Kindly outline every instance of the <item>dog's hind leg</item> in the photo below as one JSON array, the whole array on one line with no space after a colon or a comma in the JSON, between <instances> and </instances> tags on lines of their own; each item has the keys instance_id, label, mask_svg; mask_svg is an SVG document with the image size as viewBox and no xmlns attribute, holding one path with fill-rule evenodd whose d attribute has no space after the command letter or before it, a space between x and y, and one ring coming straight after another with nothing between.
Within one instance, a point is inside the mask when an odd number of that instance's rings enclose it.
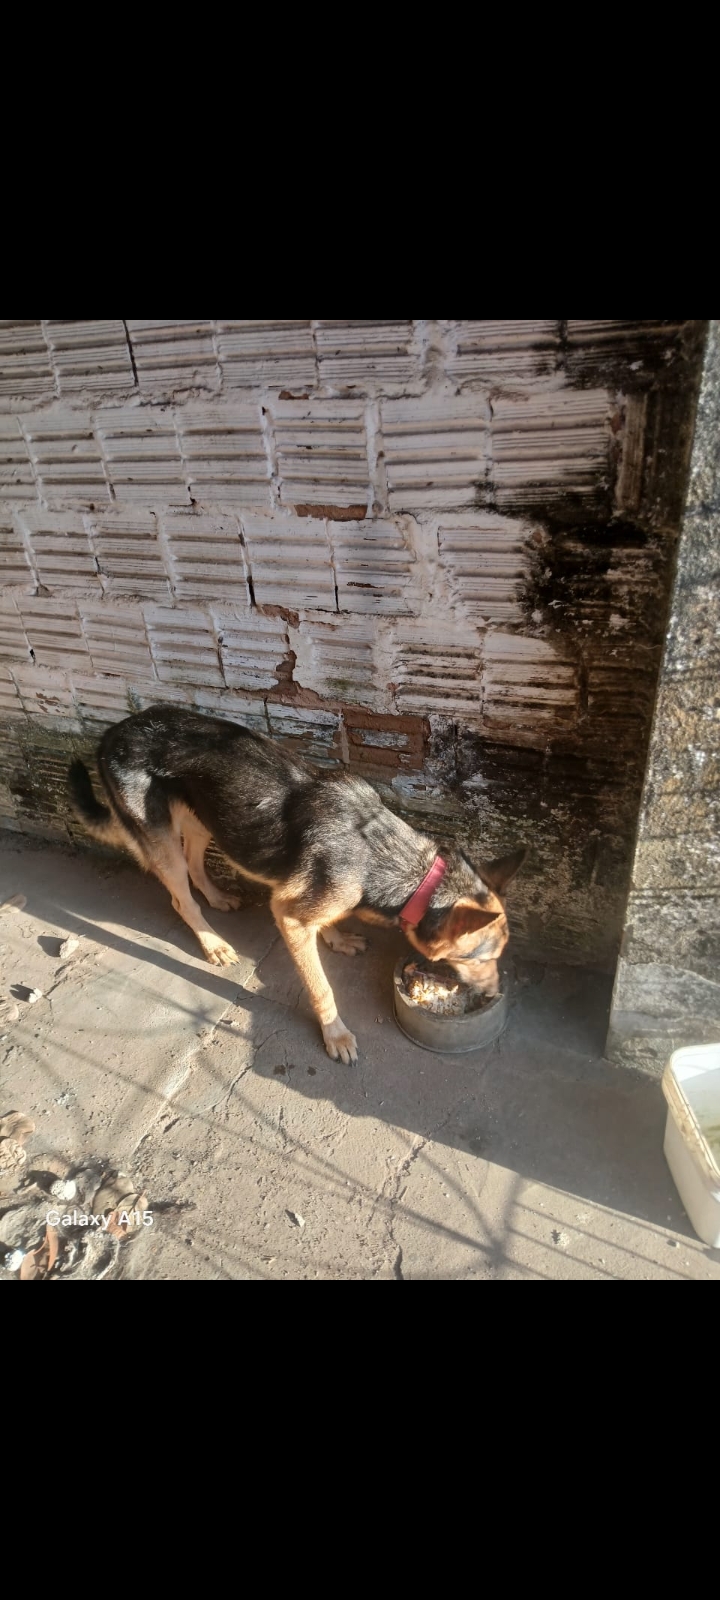
<instances>
[{"instance_id":1,"label":"dog's hind leg","mask_svg":"<svg viewBox=\"0 0 720 1600\"><path fill-rule=\"evenodd\" d=\"M182 838L182 846L190 879L195 887L201 892L212 907L221 911L237 909L240 904L239 899L226 894L208 878L204 865L205 852L212 835L193 813L185 806L173 805L172 810L174 828L179 828Z\"/></svg>"},{"instance_id":2,"label":"dog's hind leg","mask_svg":"<svg viewBox=\"0 0 720 1600\"><path fill-rule=\"evenodd\" d=\"M230 965L238 960L235 950L208 925L199 906L191 894L188 877L188 868L179 836L169 831L162 834L147 834L143 840L143 851L147 868L155 874L169 891L174 908L196 935L208 961L217 965Z\"/></svg>"},{"instance_id":3,"label":"dog's hind leg","mask_svg":"<svg viewBox=\"0 0 720 1600\"><path fill-rule=\"evenodd\" d=\"M320 935L326 945L333 951L351 956L363 952L367 949L367 940L361 936L343 932L335 925L320 927Z\"/></svg>"}]
</instances>

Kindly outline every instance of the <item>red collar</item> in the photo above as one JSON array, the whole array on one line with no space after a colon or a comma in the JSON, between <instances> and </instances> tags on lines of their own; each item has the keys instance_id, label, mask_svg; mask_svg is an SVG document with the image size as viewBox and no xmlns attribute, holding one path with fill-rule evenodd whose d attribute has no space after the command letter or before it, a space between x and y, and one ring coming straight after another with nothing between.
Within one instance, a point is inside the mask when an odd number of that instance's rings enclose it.
<instances>
[{"instance_id":1,"label":"red collar","mask_svg":"<svg viewBox=\"0 0 720 1600\"><path fill-rule=\"evenodd\" d=\"M427 911L432 895L447 871L447 865L440 855L437 855L431 867L416 890L399 913L399 923L404 932L417 926Z\"/></svg>"}]
</instances>

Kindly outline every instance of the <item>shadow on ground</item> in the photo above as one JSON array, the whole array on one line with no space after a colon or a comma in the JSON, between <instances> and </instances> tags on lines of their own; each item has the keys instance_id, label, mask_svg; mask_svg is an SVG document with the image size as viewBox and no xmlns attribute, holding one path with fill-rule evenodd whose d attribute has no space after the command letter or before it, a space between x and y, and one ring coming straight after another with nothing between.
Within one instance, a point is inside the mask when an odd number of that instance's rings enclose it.
<instances>
[{"instance_id":1,"label":"shadow on ground","mask_svg":"<svg viewBox=\"0 0 720 1600\"><path fill-rule=\"evenodd\" d=\"M220 1091L232 1082L232 1051L240 1035L253 1046L252 1071L265 1080L283 1079L287 1092L311 1102L331 1101L345 1117L372 1118L406 1132L412 1141L430 1141L502 1168L525 1184L541 1184L593 1203L693 1237L661 1155L665 1108L658 1082L608 1065L602 1058L611 980L573 967L544 971L519 963L524 982L513 982L509 1025L501 1041L471 1058L444 1058L417 1050L395 1027L390 1012L390 972L404 941L396 934L372 929L369 955L351 960L323 949L322 956L344 1019L357 1033L362 1055L355 1070L340 1066L326 1056L293 966L265 910L210 915L211 922L231 940L244 962L238 970L216 971L197 957L194 937L179 923L161 886L124 864L56 853L49 873L44 852L36 851L22 858L22 889L27 895L27 914L109 952L148 965L169 980L168 1005L173 1005L173 978L183 982L181 1010L189 1027L207 1017L226 1043L212 1070ZM13 891L13 845L5 856L5 894ZM42 934L39 945L53 953L54 935ZM186 996L190 985L197 996L197 1012ZM107 1060L103 1072L118 1070ZM209 1114L198 1106L194 1118Z\"/></svg>"}]
</instances>

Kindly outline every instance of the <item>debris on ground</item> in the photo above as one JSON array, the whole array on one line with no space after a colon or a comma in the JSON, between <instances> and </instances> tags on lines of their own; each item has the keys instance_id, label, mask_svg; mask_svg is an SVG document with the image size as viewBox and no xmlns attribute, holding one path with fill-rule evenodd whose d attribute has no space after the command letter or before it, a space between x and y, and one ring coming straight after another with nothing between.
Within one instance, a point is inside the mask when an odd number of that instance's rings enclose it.
<instances>
[{"instance_id":1,"label":"debris on ground","mask_svg":"<svg viewBox=\"0 0 720 1600\"><path fill-rule=\"evenodd\" d=\"M61 1201L66 1202L74 1199L77 1194L77 1184L72 1180L64 1180L58 1179L50 1184L50 1194L55 1198Z\"/></svg>"},{"instance_id":2,"label":"debris on ground","mask_svg":"<svg viewBox=\"0 0 720 1600\"><path fill-rule=\"evenodd\" d=\"M118 1172L106 1179L94 1197L93 1209L96 1214L101 1214L105 1217L107 1232L121 1240L143 1227L143 1215L148 1207L147 1195L133 1187L130 1179L124 1174Z\"/></svg>"},{"instance_id":3,"label":"debris on ground","mask_svg":"<svg viewBox=\"0 0 720 1600\"><path fill-rule=\"evenodd\" d=\"M20 1170L26 1164L27 1154L20 1142L12 1139L3 1139L0 1143L0 1175L4 1176Z\"/></svg>"},{"instance_id":4,"label":"debris on ground","mask_svg":"<svg viewBox=\"0 0 720 1600\"><path fill-rule=\"evenodd\" d=\"M24 1148L25 1141L35 1130L35 1124L31 1119L19 1112L10 1112L0 1119L0 1178L10 1178L19 1174L27 1160L27 1153Z\"/></svg>"},{"instance_id":5,"label":"debris on ground","mask_svg":"<svg viewBox=\"0 0 720 1600\"><path fill-rule=\"evenodd\" d=\"M57 954L59 958L64 960L73 954L79 947L80 942L77 938L70 936L61 941Z\"/></svg>"},{"instance_id":6,"label":"debris on ground","mask_svg":"<svg viewBox=\"0 0 720 1600\"><path fill-rule=\"evenodd\" d=\"M10 1113L0 1120L0 1160L6 1151L6 1176L14 1180L14 1194L0 1198L0 1276L15 1276L20 1282L65 1277L96 1280L116 1275L121 1245L148 1225L149 1210L147 1196L140 1184L99 1160L88 1161L68 1171L67 1164L50 1157L53 1167L60 1165L66 1176L37 1167L23 1183L26 1155L21 1141L34 1131L34 1123L20 1113Z\"/></svg>"},{"instance_id":7,"label":"debris on ground","mask_svg":"<svg viewBox=\"0 0 720 1600\"><path fill-rule=\"evenodd\" d=\"M300 1214L290 1210L287 1210L287 1215L295 1226L301 1229L305 1226L305 1219Z\"/></svg>"},{"instance_id":8,"label":"debris on ground","mask_svg":"<svg viewBox=\"0 0 720 1600\"><path fill-rule=\"evenodd\" d=\"M33 1004L43 998L43 992L41 989L32 987L28 985L19 984L15 987L19 993L20 998L27 1003Z\"/></svg>"},{"instance_id":9,"label":"debris on ground","mask_svg":"<svg viewBox=\"0 0 720 1600\"><path fill-rule=\"evenodd\" d=\"M7 912L18 912L24 909L27 903L26 896L21 893L18 893L6 899L0 906L0 913Z\"/></svg>"},{"instance_id":10,"label":"debris on ground","mask_svg":"<svg viewBox=\"0 0 720 1600\"><path fill-rule=\"evenodd\" d=\"M19 1279L24 1281L48 1278L57 1260L59 1251L59 1238L57 1230L50 1225L46 1224L45 1236L41 1243L33 1250L28 1251L22 1260L19 1271Z\"/></svg>"},{"instance_id":11,"label":"debris on ground","mask_svg":"<svg viewBox=\"0 0 720 1600\"><path fill-rule=\"evenodd\" d=\"M8 1138L23 1143L35 1130L36 1124L32 1119L19 1112L11 1112L0 1118L0 1140Z\"/></svg>"}]
</instances>

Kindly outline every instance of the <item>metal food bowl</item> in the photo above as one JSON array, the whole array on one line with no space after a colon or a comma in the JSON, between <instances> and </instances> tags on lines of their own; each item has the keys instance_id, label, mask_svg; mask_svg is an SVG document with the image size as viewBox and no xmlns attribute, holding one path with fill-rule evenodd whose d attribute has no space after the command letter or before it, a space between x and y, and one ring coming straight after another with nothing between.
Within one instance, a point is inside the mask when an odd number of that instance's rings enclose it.
<instances>
[{"instance_id":1,"label":"metal food bowl","mask_svg":"<svg viewBox=\"0 0 720 1600\"><path fill-rule=\"evenodd\" d=\"M404 991L402 980L404 968L412 957L405 953L396 964L393 976L393 1000L395 1021L402 1032L414 1043L424 1049L443 1054L462 1054L474 1052L491 1043L499 1037L507 1023L508 1007L506 994L501 993L480 1009L460 1015L437 1014L424 1007L412 1003Z\"/></svg>"}]
</instances>

